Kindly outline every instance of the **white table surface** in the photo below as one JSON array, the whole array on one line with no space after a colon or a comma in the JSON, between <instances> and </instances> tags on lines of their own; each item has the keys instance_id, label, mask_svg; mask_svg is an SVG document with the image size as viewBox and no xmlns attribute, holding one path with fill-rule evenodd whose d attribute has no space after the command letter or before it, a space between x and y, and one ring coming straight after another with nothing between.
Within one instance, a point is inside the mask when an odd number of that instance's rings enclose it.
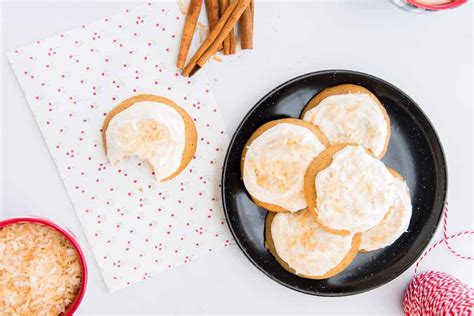
<instances>
[{"instance_id":1,"label":"white table surface","mask_svg":"<svg viewBox=\"0 0 474 316\"><path fill-rule=\"evenodd\" d=\"M219 74L219 80L214 82L214 91L220 107L224 109L227 131L231 135L247 110L272 88L293 77L316 70L339 68L358 70L378 76L398 86L418 102L437 129L445 150L449 167L450 232L471 229L473 223L472 200L472 133L473 3L448 12L418 15L403 11L386 0L358 1L327 1L261 2L256 3L255 50L243 52L221 63L213 62L206 67L211 79ZM1 219L30 213L45 216L65 224L76 233L88 259L90 269L88 290L78 312L82 314L101 313L201 313L226 312L249 313L279 312L288 313L310 312L329 313L402 313L401 297L413 273L412 268L390 283L370 292L350 297L336 298L313 297L292 291L272 281L252 266L236 245L112 294L107 291L63 185L5 55L9 50L138 5L134 2L57 2L1 2L1 21L3 45L1 59L2 74L1 137ZM441 248L428 258L425 267L450 272L473 286L473 266L456 258ZM460 240L455 246L464 253L472 251L472 240ZM435 240L440 238L439 230Z\"/></svg>"}]
</instances>

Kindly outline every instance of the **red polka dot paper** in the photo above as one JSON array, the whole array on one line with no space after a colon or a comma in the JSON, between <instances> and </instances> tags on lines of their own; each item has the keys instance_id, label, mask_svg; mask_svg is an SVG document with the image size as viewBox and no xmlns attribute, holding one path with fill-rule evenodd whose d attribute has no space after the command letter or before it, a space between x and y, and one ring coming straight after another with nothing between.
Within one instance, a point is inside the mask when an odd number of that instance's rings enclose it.
<instances>
[{"instance_id":1,"label":"red polka dot paper","mask_svg":"<svg viewBox=\"0 0 474 316\"><path fill-rule=\"evenodd\" d=\"M183 17L174 2L148 4L50 38L9 52L8 57L14 70L69 194L109 290L114 291L162 271L193 261L198 257L232 243L224 218L220 198L220 177L224 153L228 143L222 119L204 73L199 71L192 79L181 77L175 65ZM112 166L106 159L101 138L101 127L106 114L122 100L141 93L149 93L164 96L173 100L185 109L194 119L198 132L198 145L195 157L186 169L173 180L163 183L157 182L146 165L135 158Z\"/></svg>"}]
</instances>

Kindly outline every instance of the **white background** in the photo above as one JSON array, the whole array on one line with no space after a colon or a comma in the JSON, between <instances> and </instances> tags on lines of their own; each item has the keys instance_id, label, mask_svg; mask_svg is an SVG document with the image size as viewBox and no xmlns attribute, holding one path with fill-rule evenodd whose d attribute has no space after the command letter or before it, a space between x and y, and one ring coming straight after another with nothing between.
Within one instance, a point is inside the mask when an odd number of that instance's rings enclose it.
<instances>
[{"instance_id":1,"label":"white background","mask_svg":"<svg viewBox=\"0 0 474 316\"><path fill-rule=\"evenodd\" d=\"M246 112L265 94L279 84L301 74L322 69L341 68L363 71L380 77L396 85L417 101L429 117L440 135L448 159L450 215L449 231L454 232L473 228L472 201L472 113L473 3L451 11L420 15L403 11L386 0L348 1L321 0L300 2L260 2L256 3L255 50L242 52L221 62L212 62L206 67L213 82L216 99L224 112L227 131L231 135ZM401 297L413 273L412 268L390 283L368 293L342 298L319 298L297 293L275 283L253 267L235 245L194 262L112 294L107 292L70 202L24 97L5 56L6 51L113 14L139 4L135 2L3 2L1 6L2 47L1 62L1 198L0 219L29 214L41 215L64 224L76 233L88 259L90 271L88 289L78 313L124 313L183 312L192 313L211 312L263 313L274 312L293 313L304 312L337 313L369 312L376 313L402 313ZM443 248L429 256L422 268L437 269L456 275L472 286L474 277L472 265L452 256ZM469 253L473 242L461 240L455 245L461 252ZM441 230L434 239L439 239Z\"/></svg>"}]
</instances>

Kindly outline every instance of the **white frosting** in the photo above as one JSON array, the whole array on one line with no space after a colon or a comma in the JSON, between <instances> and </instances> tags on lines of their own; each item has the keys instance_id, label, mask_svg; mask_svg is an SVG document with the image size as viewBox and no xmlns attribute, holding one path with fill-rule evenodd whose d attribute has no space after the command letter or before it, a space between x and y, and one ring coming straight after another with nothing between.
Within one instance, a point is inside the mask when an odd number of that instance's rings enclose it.
<instances>
[{"instance_id":1,"label":"white frosting","mask_svg":"<svg viewBox=\"0 0 474 316\"><path fill-rule=\"evenodd\" d=\"M185 124L183 119L179 113L173 108L165 104L148 101L138 102L115 115L111 120L106 131L107 153L108 158L111 163L116 164L125 158L135 156L148 162L152 167L157 179L161 180L171 175L178 169L181 164L185 143Z\"/></svg>"},{"instance_id":2,"label":"white frosting","mask_svg":"<svg viewBox=\"0 0 474 316\"><path fill-rule=\"evenodd\" d=\"M360 249L367 251L369 251L385 247L392 244L395 241L406 231L409 225L412 213L412 208L409 191L405 181L395 178L395 200L388 212L380 223L362 234L362 239Z\"/></svg>"},{"instance_id":3,"label":"white frosting","mask_svg":"<svg viewBox=\"0 0 474 316\"><path fill-rule=\"evenodd\" d=\"M245 156L243 172L243 180L246 188L250 194L258 200L280 206L292 212L300 210L307 206L304 195L304 174L310 162L325 148L314 133L307 128L298 125L287 123L281 123L268 129L251 143Z\"/></svg>"},{"instance_id":4,"label":"white frosting","mask_svg":"<svg viewBox=\"0 0 474 316\"><path fill-rule=\"evenodd\" d=\"M331 145L343 143L352 143L361 145L370 150L374 155L379 156L382 152L384 148L387 135L387 123L381 110L374 100L367 94L351 94L333 95L324 99L314 108L306 112L303 119L319 127L328 139Z\"/></svg>"},{"instance_id":5,"label":"white frosting","mask_svg":"<svg viewBox=\"0 0 474 316\"><path fill-rule=\"evenodd\" d=\"M347 146L334 154L332 164L317 174L315 181L317 196L317 212L320 223L330 228L338 230L347 230L353 232L359 232L367 230L373 227L381 221L389 208L394 202L394 184L393 177L383 163L370 155L360 146Z\"/></svg>"},{"instance_id":6,"label":"white frosting","mask_svg":"<svg viewBox=\"0 0 474 316\"><path fill-rule=\"evenodd\" d=\"M271 233L275 249L279 257L285 261L298 274L302 274L308 276L321 276L339 264L352 248L352 236L343 236L330 233L323 229L317 223L308 211L303 211L296 213L277 213L274 218L271 224Z\"/></svg>"}]
</instances>

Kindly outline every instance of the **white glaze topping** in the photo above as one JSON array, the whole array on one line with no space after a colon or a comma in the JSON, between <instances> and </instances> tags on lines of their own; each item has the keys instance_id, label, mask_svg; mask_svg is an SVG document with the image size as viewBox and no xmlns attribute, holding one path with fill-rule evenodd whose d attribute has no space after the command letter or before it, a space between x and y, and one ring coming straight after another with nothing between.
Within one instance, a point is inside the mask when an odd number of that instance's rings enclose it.
<instances>
[{"instance_id":1,"label":"white glaze topping","mask_svg":"<svg viewBox=\"0 0 474 316\"><path fill-rule=\"evenodd\" d=\"M379 156L382 152L384 148L387 135L387 123L381 110L374 100L368 94L362 93L350 94L333 95L324 99L314 108L306 112L303 119L319 127L328 139L329 143L332 145L343 143L348 143L359 144L372 151L374 155Z\"/></svg>"},{"instance_id":2,"label":"white glaze topping","mask_svg":"<svg viewBox=\"0 0 474 316\"><path fill-rule=\"evenodd\" d=\"M341 262L351 249L352 245L352 236L343 236L330 233L323 229L317 223L308 211L302 211L295 213L277 213L273 219L271 226L271 233L275 249L279 257L285 261L298 274L302 274L308 276L322 276Z\"/></svg>"},{"instance_id":3,"label":"white glaze topping","mask_svg":"<svg viewBox=\"0 0 474 316\"><path fill-rule=\"evenodd\" d=\"M164 179L172 174L178 169L181 164L185 143L185 124L183 119L179 113L173 108L165 104L148 101L144 101L136 103L115 115L111 120L106 131L107 153L109 161L113 164L119 163L122 159L136 156L150 164L158 180Z\"/></svg>"},{"instance_id":4,"label":"white glaze topping","mask_svg":"<svg viewBox=\"0 0 474 316\"><path fill-rule=\"evenodd\" d=\"M406 231L409 225L412 213L412 208L409 191L405 181L395 178L395 199L388 212L380 223L362 234L362 239L360 249L367 251L369 251L385 247L392 244L395 241Z\"/></svg>"},{"instance_id":5,"label":"white glaze topping","mask_svg":"<svg viewBox=\"0 0 474 316\"><path fill-rule=\"evenodd\" d=\"M310 162L325 148L314 133L309 129L295 124L281 123L268 129L251 143L245 157L243 171L243 180L246 188L251 195L260 201L280 206L292 212L300 210L307 206L303 191L305 171Z\"/></svg>"},{"instance_id":6,"label":"white glaze topping","mask_svg":"<svg viewBox=\"0 0 474 316\"><path fill-rule=\"evenodd\" d=\"M394 201L394 184L393 177L383 163L370 155L360 146L347 146L333 155L333 161L329 166L317 174L315 181L317 196L317 212L319 222L323 225L336 230L346 230L352 232L360 232L370 229L380 222Z\"/></svg>"}]
</instances>

